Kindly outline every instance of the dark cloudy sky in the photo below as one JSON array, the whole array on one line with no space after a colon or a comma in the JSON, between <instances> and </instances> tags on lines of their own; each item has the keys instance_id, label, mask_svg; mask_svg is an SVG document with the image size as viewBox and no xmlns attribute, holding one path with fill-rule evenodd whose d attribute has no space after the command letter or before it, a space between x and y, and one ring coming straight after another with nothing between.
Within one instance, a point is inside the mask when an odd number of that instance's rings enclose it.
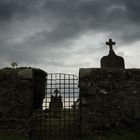
<instances>
[{"instance_id":1,"label":"dark cloudy sky","mask_svg":"<svg viewBox=\"0 0 140 140\"><path fill-rule=\"evenodd\" d=\"M108 48L104 43L111 37L117 44L113 47L117 54L125 57L126 68L140 68L140 50L139 52L140 44L140 0L0 0L0 68L10 66L10 63L15 61L18 62L19 66L25 66L38 67L46 71L53 72L78 73L79 68L84 67L100 67L100 58L104 55L108 55Z\"/></svg>"}]
</instances>

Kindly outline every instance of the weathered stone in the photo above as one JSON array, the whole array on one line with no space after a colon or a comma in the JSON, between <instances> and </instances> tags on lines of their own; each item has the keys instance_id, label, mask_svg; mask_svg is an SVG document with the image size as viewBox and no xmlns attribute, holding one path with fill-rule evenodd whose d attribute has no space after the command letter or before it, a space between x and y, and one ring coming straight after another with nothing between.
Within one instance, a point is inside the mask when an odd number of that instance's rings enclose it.
<instances>
[{"instance_id":1,"label":"weathered stone","mask_svg":"<svg viewBox=\"0 0 140 140\"><path fill-rule=\"evenodd\" d=\"M106 45L109 45L110 49L109 51L109 55L107 56L102 57L101 62L101 68L125 68L124 60L121 56L117 56L113 50L112 45L116 45L114 44L116 43L111 41L113 40L109 39L109 42L106 42Z\"/></svg>"},{"instance_id":2,"label":"weathered stone","mask_svg":"<svg viewBox=\"0 0 140 140\"><path fill-rule=\"evenodd\" d=\"M8 68L6 69L1 69L0 72L0 130L3 131L14 131L18 133L21 133L25 135L29 135L31 128L31 119L33 110L33 106L35 93L33 89L37 89L35 86L37 85L33 83L36 83L37 78L35 79L36 76L32 74L32 69L23 68L11 69L13 68ZM38 97L41 96L42 102L43 100L41 95L44 94L44 90L43 93L39 95L38 96ZM41 85L45 86L44 77L43 80L44 83L41 83ZM41 107L42 103L39 107L40 109ZM38 91L36 94L39 94Z\"/></svg>"},{"instance_id":3,"label":"weathered stone","mask_svg":"<svg viewBox=\"0 0 140 140\"><path fill-rule=\"evenodd\" d=\"M18 73L17 75L19 78L32 79L33 77L33 70L31 69L21 69Z\"/></svg>"},{"instance_id":4,"label":"weathered stone","mask_svg":"<svg viewBox=\"0 0 140 140\"><path fill-rule=\"evenodd\" d=\"M79 78L79 82L81 102L81 121L82 133L86 135L89 135L99 130L106 130L104 129L109 128L111 129L115 127L123 128L124 126L133 128L138 127L136 128L140 129L140 111L139 113L140 107L140 84L139 80L137 80L140 75L140 69L96 69L93 68L89 69L80 69ZM129 74L129 79L128 77Z\"/></svg>"},{"instance_id":5,"label":"weathered stone","mask_svg":"<svg viewBox=\"0 0 140 140\"><path fill-rule=\"evenodd\" d=\"M47 73L42 70L38 69L34 69L33 72L34 78L33 82L34 80L33 94L34 92L33 99L33 109L35 110L40 109L38 110L42 109L42 106L43 100L45 96L45 86Z\"/></svg>"}]
</instances>

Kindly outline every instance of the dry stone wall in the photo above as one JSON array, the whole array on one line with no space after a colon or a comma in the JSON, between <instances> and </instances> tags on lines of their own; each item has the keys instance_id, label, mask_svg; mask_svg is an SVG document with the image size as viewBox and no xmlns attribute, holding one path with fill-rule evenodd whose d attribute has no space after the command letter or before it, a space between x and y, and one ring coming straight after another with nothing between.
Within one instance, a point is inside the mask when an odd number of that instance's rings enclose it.
<instances>
[{"instance_id":1,"label":"dry stone wall","mask_svg":"<svg viewBox=\"0 0 140 140\"><path fill-rule=\"evenodd\" d=\"M100 69L88 68L86 69L80 69L80 80L81 114L81 125L82 133L85 135L91 135L99 131L115 128L115 127L124 128L126 127L136 129L140 129L140 69Z\"/></svg>"},{"instance_id":2,"label":"dry stone wall","mask_svg":"<svg viewBox=\"0 0 140 140\"><path fill-rule=\"evenodd\" d=\"M34 94L35 94L34 90L35 88L34 87L36 82L34 81L35 77L34 72L32 72L36 70L29 68L15 69L9 68L5 68L7 69L1 69L0 72L0 131L12 131L26 135L29 135L31 126L31 118L34 107ZM45 73L44 77L46 75Z\"/></svg>"}]
</instances>

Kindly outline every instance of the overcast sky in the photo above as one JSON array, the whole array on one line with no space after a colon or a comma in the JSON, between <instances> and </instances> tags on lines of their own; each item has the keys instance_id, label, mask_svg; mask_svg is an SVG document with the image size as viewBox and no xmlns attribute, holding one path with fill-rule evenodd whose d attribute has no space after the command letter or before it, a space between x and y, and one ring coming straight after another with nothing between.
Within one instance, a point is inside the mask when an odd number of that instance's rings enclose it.
<instances>
[{"instance_id":1,"label":"overcast sky","mask_svg":"<svg viewBox=\"0 0 140 140\"><path fill-rule=\"evenodd\" d=\"M1 68L9 66L11 62L17 62L19 66L28 66L40 68L48 72L76 73L77 75L79 68L92 67L100 67L100 61L101 57L108 54L109 47L104 44L110 37L117 43L114 47L116 54L124 56L126 68L140 68L140 50L139 52L140 44L140 0L0 0L0 66Z\"/></svg>"}]
</instances>

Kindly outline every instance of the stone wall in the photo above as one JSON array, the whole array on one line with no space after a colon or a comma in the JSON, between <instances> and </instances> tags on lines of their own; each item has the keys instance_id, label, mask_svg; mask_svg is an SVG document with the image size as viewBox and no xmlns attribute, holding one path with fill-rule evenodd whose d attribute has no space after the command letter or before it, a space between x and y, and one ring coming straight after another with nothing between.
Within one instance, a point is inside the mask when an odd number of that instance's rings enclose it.
<instances>
[{"instance_id":1,"label":"stone wall","mask_svg":"<svg viewBox=\"0 0 140 140\"><path fill-rule=\"evenodd\" d=\"M80 69L80 86L81 108L81 125L82 133L85 135L91 135L97 132L104 130L115 128L126 128L140 129L140 69L100 69L88 68L86 69Z\"/></svg>"},{"instance_id":2,"label":"stone wall","mask_svg":"<svg viewBox=\"0 0 140 140\"><path fill-rule=\"evenodd\" d=\"M33 75L34 82L33 85L34 85L33 88L33 94L34 92L33 99L33 109L36 110L41 109L42 107L43 100L45 96L45 90L46 82L46 78L47 74L43 71L39 69L34 69L33 72L34 77Z\"/></svg>"},{"instance_id":3,"label":"stone wall","mask_svg":"<svg viewBox=\"0 0 140 140\"><path fill-rule=\"evenodd\" d=\"M30 130L31 126L31 118L34 106L34 98L35 94L34 90L35 82L35 76L33 71L36 69L26 68L13 69L11 68L0 69L0 131L12 131L26 135L29 135Z\"/></svg>"}]
</instances>

